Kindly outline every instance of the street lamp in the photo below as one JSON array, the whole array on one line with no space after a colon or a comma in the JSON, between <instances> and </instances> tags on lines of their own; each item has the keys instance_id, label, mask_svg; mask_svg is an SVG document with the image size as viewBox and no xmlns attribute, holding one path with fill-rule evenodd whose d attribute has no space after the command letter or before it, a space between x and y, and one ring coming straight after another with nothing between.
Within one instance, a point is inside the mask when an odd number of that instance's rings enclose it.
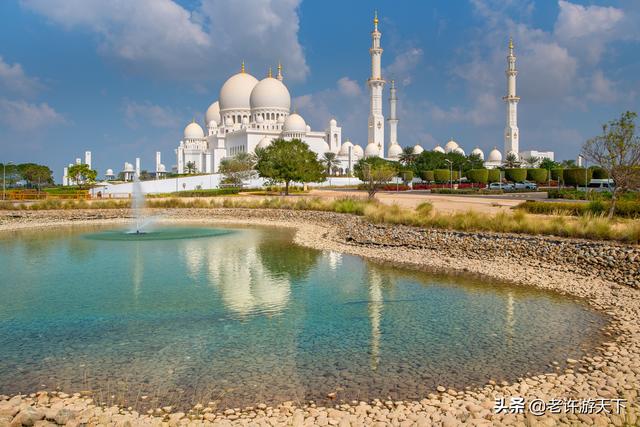
<instances>
[{"instance_id":1,"label":"street lamp","mask_svg":"<svg viewBox=\"0 0 640 427\"><path fill-rule=\"evenodd\" d=\"M450 168L450 189L452 189L452 174L453 162L449 159L445 159L446 162L449 163Z\"/></svg>"},{"instance_id":2,"label":"street lamp","mask_svg":"<svg viewBox=\"0 0 640 427\"><path fill-rule=\"evenodd\" d=\"M3 194L2 199L3 201L6 200L6 165L13 165L12 161L7 163L3 163Z\"/></svg>"}]
</instances>

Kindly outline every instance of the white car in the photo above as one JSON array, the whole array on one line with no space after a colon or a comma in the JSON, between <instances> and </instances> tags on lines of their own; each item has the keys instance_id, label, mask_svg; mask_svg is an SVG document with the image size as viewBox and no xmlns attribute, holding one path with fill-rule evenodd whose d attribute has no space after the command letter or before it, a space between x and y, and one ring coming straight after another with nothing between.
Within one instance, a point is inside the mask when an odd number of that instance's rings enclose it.
<instances>
[{"instance_id":1,"label":"white car","mask_svg":"<svg viewBox=\"0 0 640 427\"><path fill-rule=\"evenodd\" d=\"M515 189L524 190L537 190L537 184L527 181L522 181L524 182L515 183Z\"/></svg>"},{"instance_id":2,"label":"white car","mask_svg":"<svg viewBox=\"0 0 640 427\"><path fill-rule=\"evenodd\" d=\"M500 190L509 191L514 189L514 188L513 184L496 182L494 182L489 184L488 189L491 190Z\"/></svg>"}]
</instances>

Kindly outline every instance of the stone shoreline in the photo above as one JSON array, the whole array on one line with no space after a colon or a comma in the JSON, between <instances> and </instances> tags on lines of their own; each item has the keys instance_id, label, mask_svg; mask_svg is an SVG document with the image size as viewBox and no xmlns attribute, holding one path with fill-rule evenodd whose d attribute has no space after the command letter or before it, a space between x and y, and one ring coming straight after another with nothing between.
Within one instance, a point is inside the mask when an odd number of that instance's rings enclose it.
<instances>
[{"instance_id":1,"label":"stone shoreline","mask_svg":"<svg viewBox=\"0 0 640 427\"><path fill-rule=\"evenodd\" d=\"M498 384L492 381L483 387L452 390L445 383L419 401L383 401L342 403L332 407L321 407L311 404L296 406L290 401L275 407L259 404L252 408L230 409L218 414L203 401L187 413L173 412L171 407L158 408L148 414L139 414L132 408L107 407L98 405L87 395L40 391L27 396L0 396L0 425L184 425L384 425L417 426L440 425L640 425L638 393L640 380L640 247L620 244L548 237L424 230L411 227L371 224L356 216L323 212L279 210L219 209L158 210L164 221L188 221L292 227L297 230L294 242L312 248L335 251L436 272L482 275L491 279L527 286L533 286L583 298L593 307L607 314L612 319L604 333L611 338L598 348L599 353L576 360L569 359L545 374ZM550 414L494 414L495 398L524 397L527 402L533 399L626 399L626 407L622 414ZM117 223L130 220L130 211L122 210L13 211L0 212L0 232L75 224Z\"/></svg>"}]
</instances>

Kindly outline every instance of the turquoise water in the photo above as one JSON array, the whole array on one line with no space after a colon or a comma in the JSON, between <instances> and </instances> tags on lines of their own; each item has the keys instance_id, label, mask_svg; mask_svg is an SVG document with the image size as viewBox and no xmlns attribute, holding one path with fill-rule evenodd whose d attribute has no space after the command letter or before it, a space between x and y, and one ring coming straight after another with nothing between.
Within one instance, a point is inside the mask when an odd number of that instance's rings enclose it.
<instances>
[{"instance_id":1,"label":"turquoise water","mask_svg":"<svg viewBox=\"0 0 640 427\"><path fill-rule=\"evenodd\" d=\"M402 399L422 398L439 384L459 388L489 381L514 379L525 374L548 371L548 363L578 357L600 340L599 330L606 320L579 302L551 293L459 278L442 277L375 264L355 257L293 246L288 230L251 228L217 229L198 227L164 230L171 240L149 240L152 236L122 238L121 231L91 228L74 228L0 235L0 393L32 392L39 389L93 390L96 399L140 407L168 404L179 406L214 400L221 407L238 407L263 402L324 400L327 393L337 392L338 400L383 398ZM202 237L177 239L178 235Z\"/></svg>"}]
</instances>

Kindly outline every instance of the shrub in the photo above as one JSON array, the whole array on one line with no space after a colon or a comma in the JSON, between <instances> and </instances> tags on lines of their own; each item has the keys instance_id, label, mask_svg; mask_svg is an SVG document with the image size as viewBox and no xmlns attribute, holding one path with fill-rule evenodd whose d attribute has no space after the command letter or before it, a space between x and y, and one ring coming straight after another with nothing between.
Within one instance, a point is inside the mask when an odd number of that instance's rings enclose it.
<instances>
[{"instance_id":1,"label":"shrub","mask_svg":"<svg viewBox=\"0 0 640 427\"><path fill-rule=\"evenodd\" d=\"M527 180L535 182L540 184L542 183L546 183L547 181L548 175L548 171L545 169L535 168L531 168L533 169L527 169Z\"/></svg>"},{"instance_id":2,"label":"shrub","mask_svg":"<svg viewBox=\"0 0 640 427\"><path fill-rule=\"evenodd\" d=\"M434 177L434 171L422 171L420 174L421 179L424 181L428 182L432 182L435 180Z\"/></svg>"},{"instance_id":3,"label":"shrub","mask_svg":"<svg viewBox=\"0 0 640 427\"><path fill-rule=\"evenodd\" d=\"M527 171L526 169L516 168L508 168L510 169L505 169L505 178L510 181L515 182L521 182L527 179Z\"/></svg>"},{"instance_id":4,"label":"shrub","mask_svg":"<svg viewBox=\"0 0 640 427\"><path fill-rule=\"evenodd\" d=\"M573 168L569 169L563 169L563 180L566 185L580 186L584 186L591 180L592 170L583 168Z\"/></svg>"},{"instance_id":5,"label":"shrub","mask_svg":"<svg viewBox=\"0 0 640 427\"><path fill-rule=\"evenodd\" d=\"M536 214L559 215L570 215L574 216L585 215L600 215L608 211L610 205L610 201L594 200L588 203L574 202L552 202L528 201L518 206L518 208L530 213ZM616 207L616 211L615 215L618 217L635 219L640 218L640 203L633 201L619 201Z\"/></svg>"},{"instance_id":6,"label":"shrub","mask_svg":"<svg viewBox=\"0 0 640 427\"><path fill-rule=\"evenodd\" d=\"M551 179L554 180L558 181L559 180L561 181L563 178L563 168L557 168L555 169L551 169Z\"/></svg>"},{"instance_id":7,"label":"shrub","mask_svg":"<svg viewBox=\"0 0 640 427\"><path fill-rule=\"evenodd\" d=\"M468 171L467 172L467 177L471 182L475 183L479 183L486 184L489 180L489 170L485 169L472 169Z\"/></svg>"},{"instance_id":8,"label":"shrub","mask_svg":"<svg viewBox=\"0 0 640 427\"><path fill-rule=\"evenodd\" d=\"M608 174L606 170L602 168L597 167L595 168L591 168L592 174L592 179L606 179L608 178Z\"/></svg>"},{"instance_id":9,"label":"shrub","mask_svg":"<svg viewBox=\"0 0 640 427\"><path fill-rule=\"evenodd\" d=\"M451 177L451 171L448 169L437 169L433 171L434 175L434 180L437 182L447 182L451 180L449 179L456 179Z\"/></svg>"},{"instance_id":10,"label":"shrub","mask_svg":"<svg viewBox=\"0 0 640 427\"><path fill-rule=\"evenodd\" d=\"M498 169L489 169L488 172L488 181L491 182L499 182L501 179L501 171Z\"/></svg>"}]
</instances>

